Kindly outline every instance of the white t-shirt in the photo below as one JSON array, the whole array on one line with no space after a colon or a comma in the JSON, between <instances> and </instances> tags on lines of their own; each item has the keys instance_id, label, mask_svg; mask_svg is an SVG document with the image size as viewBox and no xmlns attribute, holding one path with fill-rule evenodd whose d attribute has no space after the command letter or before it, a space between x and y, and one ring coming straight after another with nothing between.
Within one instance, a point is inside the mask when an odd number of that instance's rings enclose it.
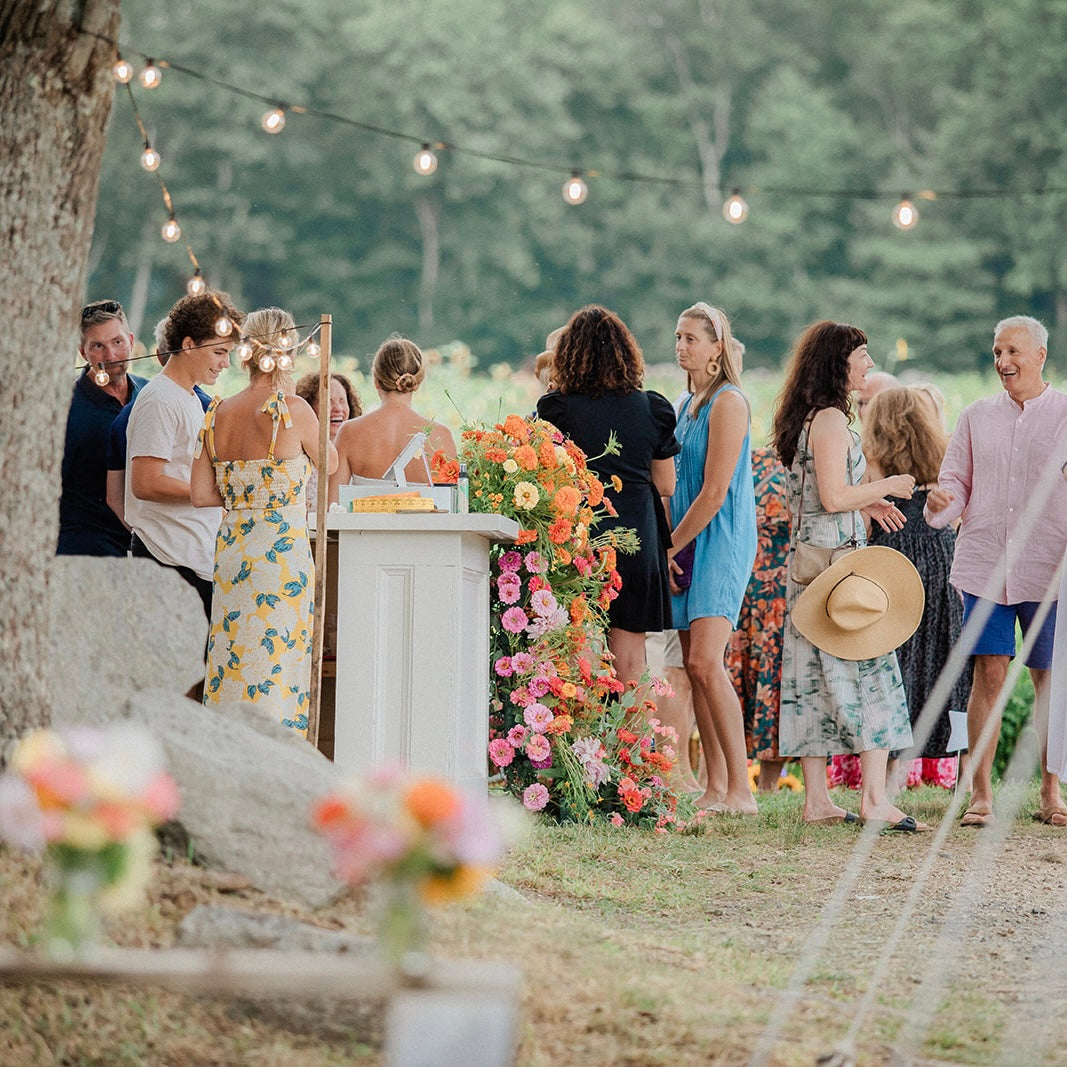
<instances>
[{"instance_id":1,"label":"white t-shirt","mask_svg":"<svg viewBox=\"0 0 1067 1067\"><path fill-rule=\"evenodd\" d=\"M158 560L171 565L188 567L207 581L213 577L216 536L222 515L222 508L200 508L188 503L146 501L133 496L131 466L135 457L151 457L165 459L164 474L185 482L190 480L194 447L205 416L202 404L194 392L188 392L161 373L142 388L131 411L127 432L125 507L126 521Z\"/></svg>"}]
</instances>

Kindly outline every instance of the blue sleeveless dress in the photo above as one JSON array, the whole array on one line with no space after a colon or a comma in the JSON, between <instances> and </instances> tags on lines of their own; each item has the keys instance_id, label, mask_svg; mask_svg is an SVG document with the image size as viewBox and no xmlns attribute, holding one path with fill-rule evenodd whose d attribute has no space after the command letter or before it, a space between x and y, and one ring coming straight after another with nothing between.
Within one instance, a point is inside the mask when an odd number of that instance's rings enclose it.
<instances>
[{"instance_id":1,"label":"blue sleeveless dress","mask_svg":"<svg viewBox=\"0 0 1067 1067\"><path fill-rule=\"evenodd\" d=\"M696 538L692 585L671 600L675 629L689 629L692 619L715 616L724 617L735 627L756 556L757 540L756 513L749 428L746 433L725 500L717 513ZM683 448L676 458L677 486L671 502L672 524L676 527L698 494L703 484L708 445L708 419L712 407L722 392L729 390L742 394L734 385L721 386L694 417L691 413L693 396L686 398L679 415L677 434Z\"/></svg>"}]
</instances>

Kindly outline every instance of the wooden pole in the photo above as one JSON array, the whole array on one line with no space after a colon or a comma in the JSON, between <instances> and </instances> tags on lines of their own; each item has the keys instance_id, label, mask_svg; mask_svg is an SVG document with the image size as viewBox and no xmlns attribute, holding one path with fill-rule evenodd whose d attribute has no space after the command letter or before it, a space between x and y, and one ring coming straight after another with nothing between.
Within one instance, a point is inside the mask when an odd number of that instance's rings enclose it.
<instances>
[{"instance_id":1,"label":"wooden pole","mask_svg":"<svg viewBox=\"0 0 1067 1067\"><path fill-rule=\"evenodd\" d=\"M314 612L310 703L308 717L308 739L317 749L319 740L323 650L325 628L327 552L327 522L330 386L330 369L332 345L332 315L325 314L320 317L319 344L320 342L318 405L319 425L318 476L316 514Z\"/></svg>"}]
</instances>

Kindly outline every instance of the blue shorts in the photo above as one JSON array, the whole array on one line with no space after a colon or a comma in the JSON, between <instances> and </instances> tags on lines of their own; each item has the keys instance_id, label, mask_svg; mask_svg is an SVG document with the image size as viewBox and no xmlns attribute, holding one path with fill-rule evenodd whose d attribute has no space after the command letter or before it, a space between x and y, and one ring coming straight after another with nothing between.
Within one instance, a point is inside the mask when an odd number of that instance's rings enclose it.
<instances>
[{"instance_id":1,"label":"blue shorts","mask_svg":"<svg viewBox=\"0 0 1067 1067\"><path fill-rule=\"evenodd\" d=\"M1014 658L1016 651L1016 622L1018 622L1025 637L1037 612L1039 602L1022 602L1014 605L994 604L992 612L976 642L971 655L1004 655ZM1026 660L1026 666L1037 670L1047 670L1051 668L1057 604L1053 602ZM965 625L981 599L964 591L963 596L964 606L963 621Z\"/></svg>"}]
</instances>

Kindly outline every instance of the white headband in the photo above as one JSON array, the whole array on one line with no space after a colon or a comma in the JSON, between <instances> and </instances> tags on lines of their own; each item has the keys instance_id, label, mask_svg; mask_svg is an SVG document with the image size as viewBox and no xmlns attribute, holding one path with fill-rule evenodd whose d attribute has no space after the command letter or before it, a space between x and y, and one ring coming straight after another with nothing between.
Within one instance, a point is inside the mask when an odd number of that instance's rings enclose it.
<instances>
[{"instance_id":1,"label":"white headband","mask_svg":"<svg viewBox=\"0 0 1067 1067\"><path fill-rule=\"evenodd\" d=\"M705 314L710 320L716 335L715 339L721 341L723 338L723 332L721 319L719 313L707 303L699 300L694 306Z\"/></svg>"}]
</instances>

